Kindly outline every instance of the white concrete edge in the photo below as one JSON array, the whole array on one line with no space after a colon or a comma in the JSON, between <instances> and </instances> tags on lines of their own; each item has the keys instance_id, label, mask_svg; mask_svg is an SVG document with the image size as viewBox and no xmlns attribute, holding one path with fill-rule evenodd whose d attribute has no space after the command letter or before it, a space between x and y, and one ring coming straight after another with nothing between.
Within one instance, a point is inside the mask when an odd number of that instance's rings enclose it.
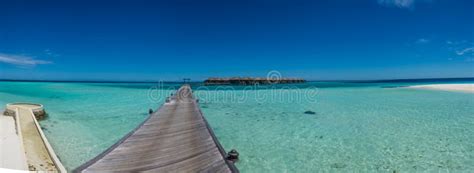
<instances>
[{"instance_id":1,"label":"white concrete edge","mask_svg":"<svg viewBox=\"0 0 474 173\"><path fill-rule=\"evenodd\" d=\"M31 171L21 170L17 170L2 168L0 168L0 172L3 173L28 173Z\"/></svg>"},{"instance_id":2,"label":"white concrete edge","mask_svg":"<svg viewBox=\"0 0 474 173\"><path fill-rule=\"evenodd\" d=\"M32 109L29 109L30 112L35 124L38 131L39 132L44 144L45 144L46 148L47 149L50 156L53 160L55 162L55 166L59 169L60 172L65 173L67 172L65 168L62 164L57 156L54 151L47 139L42 130L41 131L41 127L37 121L35 117Z\"/></svg>"},{"instance_id":3,"label":"white concrete edge","mask_svg":"<svg viewBox=\"0 0 474 173\"><path fill-rule=\"evenodd\" d=\"M34 103L22 102L13 102L15 103L10 103L6 104L6 109L9 109L7 108L12 106L19 105L32 105L39 106L39 108L33 109L31 109L35 111L40 110L44 110L44 106L41 104Z\"/></svg>"}]
</instances>

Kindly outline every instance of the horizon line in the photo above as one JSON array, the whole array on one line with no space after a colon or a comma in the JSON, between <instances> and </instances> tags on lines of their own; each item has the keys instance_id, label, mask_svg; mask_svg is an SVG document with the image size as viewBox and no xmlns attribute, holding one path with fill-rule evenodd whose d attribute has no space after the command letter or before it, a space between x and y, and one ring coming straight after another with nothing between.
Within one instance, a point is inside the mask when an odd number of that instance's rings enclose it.
<instances>
[{"instance_id":1,"label":"horizon line","mask_svg":"<svg viewBox=\"0 0 474 173\"><path fill-rule=\"evenodd\" d=\"M53 82L76 83L153 83L157 82L172 83L185 83L181 80L158 80L154 81L150 80L137 81L117 80L52 80L30 79L1 79L0 77L0 82ZM443 80L474 80L474 77L445 77L441 78L405 78L383 79L347 79L325 80L305 80L308 82L396 82L413 81L417 80L418 81ZM191 80L186 83L203 83L205 80Z\"/></svg>"}]
</instances>

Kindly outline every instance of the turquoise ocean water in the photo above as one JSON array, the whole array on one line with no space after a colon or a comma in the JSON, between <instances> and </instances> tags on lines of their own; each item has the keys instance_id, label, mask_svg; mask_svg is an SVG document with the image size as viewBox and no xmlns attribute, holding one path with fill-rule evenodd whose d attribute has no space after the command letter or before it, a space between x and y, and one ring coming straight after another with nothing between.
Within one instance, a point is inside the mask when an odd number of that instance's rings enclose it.
<instances>
[{"instance_id":1,"label":"turquoise ocean water","mask_svg":"<svg viewBox=\"0 0 474 173\"><path fill-rule=\"evenodd\" d=\"M474 94L440 91L409 89L396 87L417 84L442 83L474 83L474 79L465 81L408 81L368 83L333 82L312 82L305 84L253 88L237 87L217 87L203 88L195 83L195 95L200 98L201 108L224 148L228 150L235 148L240 152L241 159L236 165L243 172L394 172L439 172L472 172L474 168ZM0 105L12 102L33 102L43 104L49 115L47 119L40 121L48 139L65 166L71 170L100 153L144 120L149 108L156 109L173 90L180 86L176 84L164 84L163 88L151 83L72 83L50 82L5 82L0 82ZM311 93L312 98L306 98L307 93ZM304 114L311 110L316 114Z\"/></svg>"}]
</instances>

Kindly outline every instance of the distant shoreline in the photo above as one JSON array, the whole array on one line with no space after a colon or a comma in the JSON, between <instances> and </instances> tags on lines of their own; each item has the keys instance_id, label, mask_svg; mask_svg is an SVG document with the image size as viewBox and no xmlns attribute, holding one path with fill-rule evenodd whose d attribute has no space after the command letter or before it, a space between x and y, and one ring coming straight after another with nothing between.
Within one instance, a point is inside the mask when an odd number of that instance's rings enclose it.
<instances>
[{"instance_id":1,"label":"distant shoreline","mask_svg":"<svg viewBox=\"0 0 474 173\"><path fill-rule=\"evenodd\" d=\"M369 80L307 80L307 82L337 82L360 83L392 83L415 82L474 82L474 77L460 77L458 78L430 78L408 79L391 79ZM74 83L154 83L161 82L173 84L180 84L184 81L159 81L161 80L153 81L117 81L109 80L111 81L106 80L102 81L94 80L26 80L6 79L0 79L0 82L51 82ZM190 81L187 83L203 83L203 80L195 81Z\"/></svg>"}]
</instances>

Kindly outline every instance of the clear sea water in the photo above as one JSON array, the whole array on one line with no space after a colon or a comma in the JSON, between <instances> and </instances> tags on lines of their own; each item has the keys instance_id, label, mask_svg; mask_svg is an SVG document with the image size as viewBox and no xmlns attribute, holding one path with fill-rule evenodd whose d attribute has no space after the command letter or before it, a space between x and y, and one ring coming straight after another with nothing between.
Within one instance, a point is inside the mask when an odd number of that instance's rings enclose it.
<instances>
[{"instance_id":1,"label":"clear sea water","mask_svg":"<svg viewBox=\"0 0 474 173\"><path fill-rule=\"evenodd\" d=\"M250 89L243 87L226 88L212 87L207 89L199 88L199 84L194 85L195 93L200 99L202 110L224 148L228 150L234 148L239 151L241 160L236 164L241 172L410 172L474 172L474 94L454 92L398 88L396 87L417 84L442 83L474 83L474 79L460 81L452 80L406 81L367 83L335 82L312 82L305 84ZM47 119L40 121L47 137L63 163L70 171L100 153L118 140L144 120L150 108L156 109L162 103L165 96L170 94L179 84L164 84L163 88L152 88L157 84L149 83L72 83L50 82L5 82L0 82L0 105L12 102L33 102L43 104L49 115ZM305 96L309 92L315 95L308 100ZM273 97L275 92L284 94ZM304 114L312 110L315 114Z\"/></svg>"}]
</instances>

